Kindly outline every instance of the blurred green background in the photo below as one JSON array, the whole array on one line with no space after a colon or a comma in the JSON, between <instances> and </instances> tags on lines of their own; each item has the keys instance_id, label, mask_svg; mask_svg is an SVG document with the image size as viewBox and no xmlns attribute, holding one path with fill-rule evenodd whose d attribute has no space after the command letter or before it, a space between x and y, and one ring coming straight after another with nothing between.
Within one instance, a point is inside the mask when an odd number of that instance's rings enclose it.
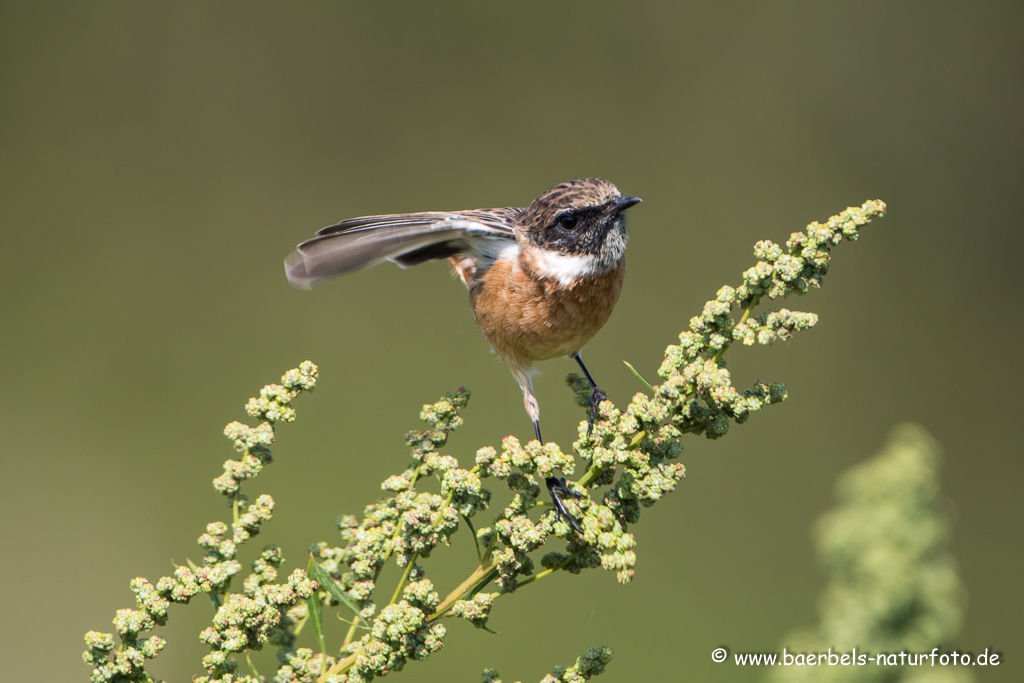
<instances>
[{"instance_id":1,"label":"blurred green background","mask_svg":"<svg viewBox=\"0 0 1024 683\"><path fill-rule=\"evenodd\" d=\"M874 453L897 421L920 421L947 449L942 483L955 513L953 546L970 596L965 625L953 648L1001 651L1004 665L978 673L987 681L1020 681L1024 566L1020 416L1020 202L1024 185L1024 5L1018 2L566 2L4 3L0 7L0 188L4 239L1 428L5 679L87 680L82 633L108 629L115 609L133 605L127 582L138 574L154 579L200 553L194 542L206 522L227 514L208 483L233 452L220 431L256 390L308 357L321 365L321 387L298 400L299 422L279 430L275 464L248 490L273 494L277 513L256 544L279 542L294 569L310 542L334 539L333 520L376 498L380 481L407 463L402 439L423 404L462 384L475 395L447 451L463 459L508 434L531 435L517 386L474 328L463 287L438 263L406 271L383 265L306 293L289 289L280 263L287 252L321 226L361 214L524 204L558 181L595 174L646 200L631 212L630 274L614 317L585 351L591 371L620 406L642 388L621 360L651 379L666 347L721 284L737 284L758 239L785 240L791 231L874 197L887 201L890 215L868 227L861 242L837 249L826 287L787 305L821 314L818 328L770 349L736 348L727 357L738 384L783 380L791 396L718 441L689 440L683 455L689 477L636 527L639 561L635 583L621 588L606 571L548 579L497 605L491 634L452 622L445 650L404 672L403 681L475 681L485 666L497 667L506 680L536 681L555 664L569 664L591 644L611 644L617 655L603 680L762 680L766 671L711 662L710 650L775 651L788 631L816 622L816 599L825 582L810 541L811 523L830 503L839 472ZM197 633L210 615L206 604L174 610L154 673L178 681L200 672ZM545 362L537 385L547 437L569 448L580 416L562 382L573 363ZM436 582L461 580L474 556L467 537L427 567Z\"/></svg>"}]
</instances>

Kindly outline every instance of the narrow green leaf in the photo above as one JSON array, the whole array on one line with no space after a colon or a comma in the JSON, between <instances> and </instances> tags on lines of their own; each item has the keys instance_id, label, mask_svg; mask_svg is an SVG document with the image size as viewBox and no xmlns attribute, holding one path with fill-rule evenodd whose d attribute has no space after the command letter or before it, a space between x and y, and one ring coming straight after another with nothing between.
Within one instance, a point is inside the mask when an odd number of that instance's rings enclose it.
<instances>
[{"instance_id":1,"label":"narrow green leaf","mask_svg":"<svg viewBox=\"0 0 1024 683\"><path fill-rule=\"evenodd\" d=\"M649 390L654 391L654 387L641 376L632 364L624 360L624 363L632 372Z\"/></svg>"},{"instance_id":2,"label":"narrow green leaf","mask_svg":"<svg viewBox=\"0 0 1024 683\"><path fill-rule=\"evenodd\" d=\"M247 665L250 671L257 680L263 680L254 664L251 659L250 652L246 652L246 659Z\"/></svg>"},{"instance_id":3,"label":"narrow green leaf","mask_svg":"<svg viewBox=\"0 0 1024 683\"><path fill-rule=\"evenodd\" d=\"M321 653L326 654L326 646L322 626L322 605L319 592L314 592L307 600L308 609L315 633L320 644Z\"/></svg>"},{"instance_id":4,"label":"narrow green leaf","mask_svg":"<svg viewBox=\"0 0 1024 683\"><path fill-rule=\"evenodd\" d=\"M326 591L339 602L355 615L359 621L365 625L365 621L360 614L359 609L344 591L331 576L311 555L307 568L307 575L318 583L321 589Z\"/></svg>"},{"instance_id":5,"label":"narrow green leaf","mask_svg":"<svg viewBox=\"0 0 1024 683\"><path fill-rule=\"evenodd\" d=\"M469 518L463 515L462 517L465 522L469 528L473 538L476 551L478 559L482 564L483 558L481 550L474 526Z\"/></svg>"}]
</instances>

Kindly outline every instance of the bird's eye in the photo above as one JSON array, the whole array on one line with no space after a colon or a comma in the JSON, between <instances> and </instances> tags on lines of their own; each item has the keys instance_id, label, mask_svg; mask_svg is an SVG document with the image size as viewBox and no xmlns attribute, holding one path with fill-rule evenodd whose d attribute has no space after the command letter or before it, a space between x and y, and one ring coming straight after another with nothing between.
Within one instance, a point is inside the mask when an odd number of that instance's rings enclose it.
<instances>
[{"instance_id":1,"label":"bird's eye","mask_svg":"<svg viewBox=\"0 0 1024 683\"><path fill-rule=\"evenodd\" d=\"M568 230L572 230L576 227L577 223L577 219L574 215L570 214L565 214L560 216L558 220L559 225L564 229Z\"/></svg>"}]
</instances>

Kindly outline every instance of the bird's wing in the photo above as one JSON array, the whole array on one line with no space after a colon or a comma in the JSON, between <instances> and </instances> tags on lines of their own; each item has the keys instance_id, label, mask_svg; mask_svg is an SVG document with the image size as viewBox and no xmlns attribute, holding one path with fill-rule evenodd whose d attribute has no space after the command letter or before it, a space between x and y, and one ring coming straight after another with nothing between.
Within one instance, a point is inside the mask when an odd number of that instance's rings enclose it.
<instances>
[{"instance_id":1,"label":"bird's wing","mask_svg":"<svg viewBox=\"0 0 1024 683\"><path fill-rule=\"evenodd\" d=\"M300 244L285 261L286 275L293 286L308 290L331 276L367 267L388 260L405 267L462 253L491 253L502 244L516 244L512 221L520 210L510 208L452 212L433 212L371 216L346 220L318 231L317 236Z\"/></svg>"}]
</instances>

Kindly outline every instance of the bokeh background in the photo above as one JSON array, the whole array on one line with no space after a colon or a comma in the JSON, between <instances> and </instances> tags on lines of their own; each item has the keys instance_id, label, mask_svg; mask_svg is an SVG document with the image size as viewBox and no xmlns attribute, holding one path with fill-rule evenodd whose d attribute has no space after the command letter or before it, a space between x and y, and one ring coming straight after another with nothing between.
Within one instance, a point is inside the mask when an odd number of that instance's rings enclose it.
<instances>
[{"instance_id":1,"label":"bokeh background","mask_svg":"<svg viewBox=\"0 0 1024 683\"><path fill-rule=\"evenodd\" d=\"M462 384L475 393L448 451L463 459L508 434L531 435L518 389L474 327L462 287L438 263L406 271L383 265L305 293L288 288L280 263L292 246L325 225L359 214L524 204L557 181L596 174L646 201L631 211L630 271L616 314L584 353L594 374L620 405L642 388L621 360L653 378L663 350L718 287L738 283L756 239L775 239L868 199L882 198L891 212L836 251L826 287L787 305L820 314L819 327L772 349L735 349L727 356L738 384L784 380L791 396L718 441L690 440L683 455L688 478L638 526L637 580L623 588L606 572L551 578L498 603L491 624L497 636L453 622L444 651L402 673L404 681L473 681L489 665L509 680L536 681L555 664L569 664L591 644L611 644L617 656L602 680L762 680L765 671L711 663L710 650L775 651L788 631L816 623L816 599L825 582L809 539L812 521L831 505L836 475L877 451L893 424L912 419L928 428L947 450L942 482L954 517L952 546L970 597L962 634L948 648L1001 651L1004 665L978 672L985 681L1022 680L1022 543L1020 204L1024 182L1024 6L1017 2L563 2L7 3L0 4L0 205L3 245L0 422L4 677L85 681L83 632L109 629L115 608L132 606L131 577L157 578L200 552L194 542L206 522L227 514L208 483L233 452L220 431L257 389L308 357L321 365L321 387L298 400L299 421L279 430L275 462L249 491L272 493L279 507L258 541L280 543L292 568L303 564L307 543L334 538L333 520L376 498L378 482L406 465L403 433L418 426L419 406ZM200 604L174 611L154 673L178 681L200 672L198 633L210 611ZM572 363L546 362L537 381L546 436L568 448L581 415L562 382ZM466 537L427 567L438 583L461 579L475 556Z\"/></svg>"}]
</instances>

